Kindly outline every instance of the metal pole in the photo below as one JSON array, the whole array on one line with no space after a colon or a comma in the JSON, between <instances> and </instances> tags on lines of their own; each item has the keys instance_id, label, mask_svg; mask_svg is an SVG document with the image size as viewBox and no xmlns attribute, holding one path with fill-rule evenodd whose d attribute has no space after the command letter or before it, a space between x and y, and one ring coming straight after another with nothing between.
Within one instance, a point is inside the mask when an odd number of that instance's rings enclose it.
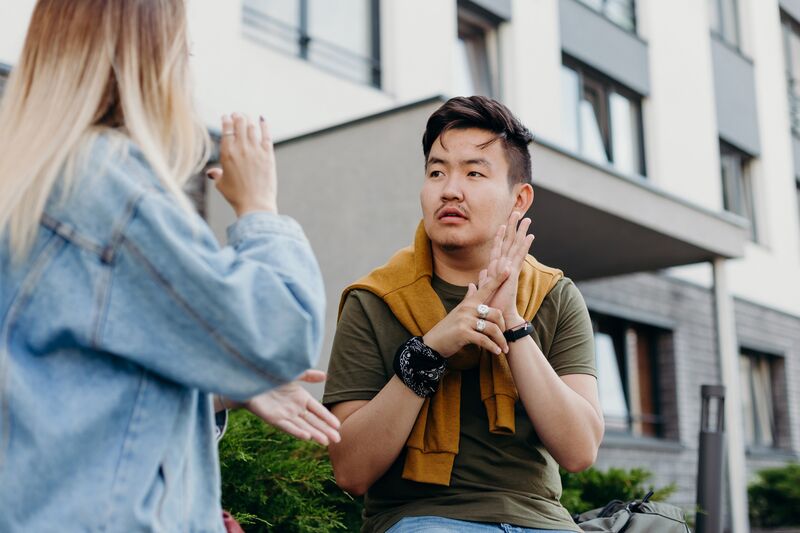
<instances>
[{"instance_id":1,"label":"metal pole","mask_svg":"<svg viewBox=\"0 0 800 533\"><path fill-rule=\"evenodd\" d=\"M699 439L697 493L696 533L722 533L723 529L722 497L723 485L725 437L724 420L725 386L715 385L702 385L701 390L702 403L701 408L701 425ZM711 416L711 406L715 398L715 402L714 421Z\"/></svg>"},{"instance_id":2,"label":"metal pole","mask_svg":"<svg viewBox=\"0 0 800 533\"><path fill-rule=\"evenodd\" d=\"M749 524L746 482L746 466L741 408L740 383L738 357L738 343L735 324L733 299L729 291L725 259L716 257L713 261L714 285L714 294L720 366L723 383L726 389L727 400L724 405L726 432L727 464L732 533L749 533Z\"/></svg>"}]
</instances>

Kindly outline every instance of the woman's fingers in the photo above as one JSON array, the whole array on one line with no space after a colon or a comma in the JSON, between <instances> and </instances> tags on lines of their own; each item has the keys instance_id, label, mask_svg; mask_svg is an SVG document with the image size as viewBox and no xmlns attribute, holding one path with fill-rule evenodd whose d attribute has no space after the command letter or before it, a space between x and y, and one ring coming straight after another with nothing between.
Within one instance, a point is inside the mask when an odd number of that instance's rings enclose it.
<instances>
[{"instance_id":1,"label":"woman's fingers","mask_svg":"<svg viewBox=\"0 0 800 533\"><path fill-rule=\"evenodd\" d=\"M311 438L311 434L307 431L300 428L294 423L291 420L285 419L274 424L277 428L292 436L301 440L308 440Z\"/></svg>"},{"instance_id":2,"label":"woman's fingers","mask_svg":"<svg viewBox=\"0 0 800 533\"><path fill-rule=\"evenodd\" d=\"M313 400L307 405L308 410L318 417L330 427L337 431L340 427L341 423L338 418L334 415L317 400Z\"/></svg>"},{"instance_id":3,"label":"woman's fingers","mask_svg":"<svg viewBox=\"0 0 800 533\"><path fill-rule=\"evenodd\" d=\"M247 122L247 140L251 145L256 146L259 144L258 133L255 124L251 120L247 119L246 124Z\"/></svg>"},{"instance_id":4,"label":"woman's fingers","mask_svg":"<svg viewBox=\"0 0 800 533\"><path fill-rule=\"evenodd\" d=\"M309 383L316 383L323 382L327 379L326 373L320 370L314 369L309 369L302 373L295 381L301 381Z\"/></svg>"},{"instance_id":5,"label":"woman's fingers","mask_svg":"<svg viewBox=\"0 0 800 533\"><path fill-rule=\"evenodd\" d=\"M328 442L339 442L341 439L338 430L322 419L309 409L302 415L302 419L306 421L311 426L325 436Z\"/></svg>"},{"instance_id":6,"label":"woman's fingers","mask_svg":"<svg viewBox=\"0 0 800 533\"><path fill-rule=\"evenodd\" d=\"M292 419L292 421L296 426L310 435L311 439L325 446L329 445L329 439L323 432L311 425L307 419L312 417L310 414L300 414Z\"/></svg>"},{"instance_id":7,"label":"woman's fingers","mask_svg":"<svg viewBox=\"0 0 800 533\"><path fill-rule=\"evenodd\" d=\"M221 119L220 155L226 154L230 148L235 133L234 132L233 121L229 115L223 115Z\"/></svg>"},{"instance_id":8,"label":"woman's fingers","mask_svg":"<svg viewBox=\"0 0 800 533\"><path fill-rule=\"evenodd\" d=\"M209 178L216 181L220 180L223 176L223 171L221 168L215 167L213 168L208 169L206 173Z\"/></svg>"},{"instance_id":9,"label":"woman's fingers","mask_svg":"<svg viewBox=\"0 0 800 533\"><path fill-rule=\"evenodd\" d=\"M259 124L261 132L261 145L264 149L269 151L272 147L272 140L270 131L267 123L264 117L260 115L259 120Z\"/></svg>"},{"instance_id":10,"label":"woman's fingers","mask_svg":"<svg viewBox=\"0 0 800 533\"><path fill-rule=\"evenodd\" d=\"M232 116L233 124L233 129L235 136L236 140L241 142L246 138L247 132L246 133L247 122L244 116L238 113L234 113Z\"/></svg>"}]
</instances>

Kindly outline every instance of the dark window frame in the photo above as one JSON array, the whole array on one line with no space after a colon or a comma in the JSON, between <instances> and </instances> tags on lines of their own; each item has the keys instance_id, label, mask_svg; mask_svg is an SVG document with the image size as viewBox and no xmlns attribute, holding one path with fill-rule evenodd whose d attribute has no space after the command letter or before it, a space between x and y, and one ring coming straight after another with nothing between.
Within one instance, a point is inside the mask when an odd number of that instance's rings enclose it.
<instances>
[{"instance_id":1,"label":"dark window frame","mask_svg":"<svg viewBox=\"0 0 800 533\"><path fill-rule=\"evenodd\" d=\"M670 361L662 359L669 356L661 352L666 337L672 338L675 334L672 330L589 309L594 334L601 333L609 335L612 339L622 382L623 392L629 416L626 421L627 430L606 427L607 433L615 435L626 435L636 438L670 441L678 437L668 436L677 432L677 420L667 420L670 415L665 408L665 393L663 389L663 378L660 367L662 363ZM654 413L641 413L638 420L634 419L630 386L630 369L628 365L627 343L626 336L629 329L635 330L637 336L644 335L647 348L650 372L649 376L651 396L650 400L654 407ZM654 430L653 435L646 432L636 433L635 424L650 425ZM639 387L641 392L641 368L636 378L640 383ZM639 357L638 353L632 356Z\"/></svg>"},{"instance_id":2,"label":"dark window frame","mask_svg":"<svg viewBox=\"0 0 800 533\"><path fill-rule=\"evenodd\" d=\"M782 411L779 411L779 403L783 404L787 397L786 383L780 380L780 376L785 373L785 368L781 371L778 365L785 365L785 356L745 346L741 346L739 350L739 357L746 357L750 359L752 364L753 360L760 361L766 361L769 373L770 399L772 409L769 413L772 437L772 444L766 444L758 441L758 428L755 432L755 442L746 444L747 450L751 452L773 452L785 449L790 445L788 432L790 423L786 416L787 405L781 405ZM747 381L749 386L748 396L752 399L754 398L753 383L752 379ZM752 414L757 427L756 414ZM748 435L743 435L746 440Z\"/></svg>"},{"instance_id":3,"label":"dark window frame","mask_svg":"<svg viewBox=\"0 0 800 533\"><path fill-rule=\"evenodd\" d=\"M595 12L624 31L629 32L636 35L638 31L637 14L637 0L596 0L601 3L601 7L598 9L588 3L584 0L578 0L578 2ZM630 11L630 27L624 26L612 18L608 14L610 4L623 4L623 7Z\"/></svg>"},{"instance_id":4,"label":"dark window frame","mask_svg":"<svg viewBox=\"0 0 800 533\"><path fill-rule=\"evenodd\" d=\"M723 9L726 0L709 0L715 4L720 22L719 26L721 31L716 30L713 26L710 29L712 35L721 42L731 47L741 54L741 42L742 36L740 10L739 0L731 0L733 8L733 12L731 13ZM734 35L732 39L724 33L728 16L733 16L733 21Z\"/></svg>"},{"instance_id":5,"label":"dark window frame","mask_svg":"<svg viewBox=\"0 0 800 533\"><path fill-rule=\"evenodd\" d=\"M724 210L748 219L751 225L750 232L750 237L753 242L759 242L759 226L757 222L757 215L755 197L755 185L750 166L754 158L749 154L720 139L719 143L720 151L720 176L721 180ZM726 172L726 159L730 161L736 159L735 166L738 170L739 183L734 183L736 190L731 190L728 174ZM743 206L743 213L735 208Z\"/></svg>"},{"instance_id":6,"label":"dark window frame","mask_svg":"<svg viewBox=\"0 0 800 533\"><path fill-rule=\"evenodd\" d=\"M462 39L462 33L470 33L480 38L483 51L482 55L487 73L488 94L484 95L494 98L500 98L502 93L502 69L501 60L502 56L500 48L499 27L503 20L485 11L474 6L470 3L459 1L457 5L457 39ZM491 49L490 40L494 40L494 50ZM467 32L462 32L465 28Z\"/></svg>"},{"instance_id":7,"label":"dark window frame","mask_svg":"<svg viewBox=\"0 0 800 533\"><path fill-rule=\"evenodd\" d=\"M584 99L584 91L587 83L602 93L599 112L601 121L600 126L605 151L611 167L615 168L614 148L613 143L610 110L610 93L614 92L636 104L637 117L635 134L638 146L638 157L639 167L636 174L647 179L644 137L643 102L643 96L621 84L598 70L588 66L566 54L562 54L562 66L576 72L578 76L578 103ZM583 125L580 119L580 111L578 110L578 122L576 129L580 145Z\"/></svg>"},{"instance_id":8,"label":"dark window frame","mask_svg":"<svg viewBox=\"0 0 800 533\"><path fill-rule=\"evenodd\" d=\"M370 12L370 57L365 57L344 48L332 42L314 37L309 32L309 0L298 0L297 28L282 21L275 19L258 9L249 6L244 2L242 8L242 16L243 24L259 31L268 32L278 30L294 37L285 40L298 45L298 53L292 55L319 67L324 70L349 80L364 83L364 81L348 75L324 62L310 60L309 52L314 43L319 43L328 48L331 54L354 60L364 61L369 69L369 80L365 83L377 89L382 89L382 81L380 17L380 0L368 0ZM273 47L266 42L267 46Z\"/></svg>"},{"instance_id":9,"label":"dark window frame","mask_svg":"<svg viewBox=\"0 0 800 533\"><path fill-rule=\"evenodd\" d=\"M787 92L790 116L790 124L792 132L800 138L800 78L795 79L793 70L791 66L793 60L800 62L800 58L796 58L792 57L792 51L790 43L790 33L794 33L800 40L800 23L781 9L781 16L782 36L784 55L784 69L787 80Z\"/></svg>"}]
</instances>

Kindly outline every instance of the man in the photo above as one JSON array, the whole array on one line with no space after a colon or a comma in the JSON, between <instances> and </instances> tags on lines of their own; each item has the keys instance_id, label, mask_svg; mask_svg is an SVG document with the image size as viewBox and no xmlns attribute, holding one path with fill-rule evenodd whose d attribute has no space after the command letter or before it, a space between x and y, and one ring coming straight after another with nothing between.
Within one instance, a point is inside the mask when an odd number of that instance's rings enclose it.
<instances>
[{"instance_id":1,"label":"man","mask_svg":"<svg viewBox=\"0 0 800 533\"><path fill-rule=\"evenodd\" d=\"M593 464L604 431L595 375L592 328L586 307L575 285L558 270L542 265L527 254L534 237L527 232L531 219L520 220L532 204L531 163L528 147L533 135L501 104L485 97L451 98L430 117L423 138L426 177L420 195L423 217L412 246L395 254L388 263L344 291L323 401L341 421L341 442L329 447L337 483L350 494L365 494L365 532L507 531L510 523L521 531L579 531L559 502L561 490L558 466L577 472Z\"/></svg>"}]
</instances>

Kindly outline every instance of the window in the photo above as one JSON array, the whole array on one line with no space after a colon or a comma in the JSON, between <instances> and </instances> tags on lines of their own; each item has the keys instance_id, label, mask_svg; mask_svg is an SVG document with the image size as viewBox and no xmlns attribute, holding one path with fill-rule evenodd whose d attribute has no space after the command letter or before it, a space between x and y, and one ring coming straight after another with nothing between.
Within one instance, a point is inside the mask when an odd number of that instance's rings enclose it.
<instances>
[{"instance_id":1,"label":"window","mask_svg":"<svg viewBox=\"0 0 800 533\"><path fill-rule=\"evenodd\" d=\"M773 356L753 350L743 349L739 356L743 420L745 435L745 441L748 447L755 448L776 448L779 438L779 416L776 408L778 397L777 379L781 358Z\"/></svg>"},{"instance_id":2,"label":"window","mask_svg":"<svg viewBox=\"0 0 800 533\"><path fill-rule=\"evenodd\" d=\"M379 8L379 0L340 0L334 3L327 0L244 0L243 21L246 35L270 47L299 57L332 72L352 80L380 87Z\"/></svg>"},{"instance_id":3,"label":"window","mask_svg":"<svg viewBox=\"0 0 800 533\"><path fill-rule=\"evenodd\" d=\"M752 180L749 170L751 157L720 140L720 156L723 198L723 206L725 210L741 216L749 220L751 237L753 241L757 241L757 231L755 219L754 200Z\"/></svg>"},{"instance_id":4,"label":"window","mask_svg":"<svg viewBox=\"0 0 800 533\"><path fill-rule=\"evenodd\" d=\"M565 146L595 162L611 165L624 174L645 176L645 170L642 137L641 97L620 85L569 60L565 60L562 70L562 80L564 139Z\"/></svg>"},{"instance_id":5,"label":"window","mask_svg":"<svg viewBox=\"0 0 800 533\"><path fill-rule=\"evenodd\" d=\"M620 432L641 436L661 438L668 436L662 405L659 365L665 362L658 352L663 351L664 341L671 337L667 331L608 316L592 313L592 320L595 333L596 362L597 366L599 394L607 431Z\"/></svg>"},{"instance_id":6,"label":"window","mask_svg":"<svg viewBox=\"0 0 800 533\"><path fill-rule=\"evenodd\" d=\"M710 25L712 33L722 41L737 49L740 49L740 41L739 24L737 0L709 0Z\"/></svg>"},{"instance_id":7,"label":"window","mask_svg":"<svg viewBox=\"0 0 800 533\"><path fill-rule=\"evenodd\" d=\"M791 127L796 134L800 135L800 24L782 12L783 39L786 75Z\"/></svg>"},{"instance_id":8,"label":"window","mask_svg":"<svg viewBox=\"0 0 800 533\"><path fill-rule=\"evenodd\" d=\"M455 94L464 96L479 95L497 97L499 92L499 70L497 28L497 21L491 20L463 6L459 6L458 13L458 32L455 59Z\"/></svg>"},{"instance_id":9,"label":"window","mask_svg":"<svg viewBox=\"0 0 800 533\"><path fill-rule=\"evenodd\" d=\"M9 69L2 64L0 64L0 97L3 93L9 72Z\"/></svg>"},{"instance_id":10,"label":"window","mask_svg":"<svg viewBox=\"0 0 800 533\"><path fill-rule=\"evenodd\" d=\"M636 28L634 0L580 0L580 2L601 14L611 21L627 31L634 32Z\"/></svg>"}]
</instances>

